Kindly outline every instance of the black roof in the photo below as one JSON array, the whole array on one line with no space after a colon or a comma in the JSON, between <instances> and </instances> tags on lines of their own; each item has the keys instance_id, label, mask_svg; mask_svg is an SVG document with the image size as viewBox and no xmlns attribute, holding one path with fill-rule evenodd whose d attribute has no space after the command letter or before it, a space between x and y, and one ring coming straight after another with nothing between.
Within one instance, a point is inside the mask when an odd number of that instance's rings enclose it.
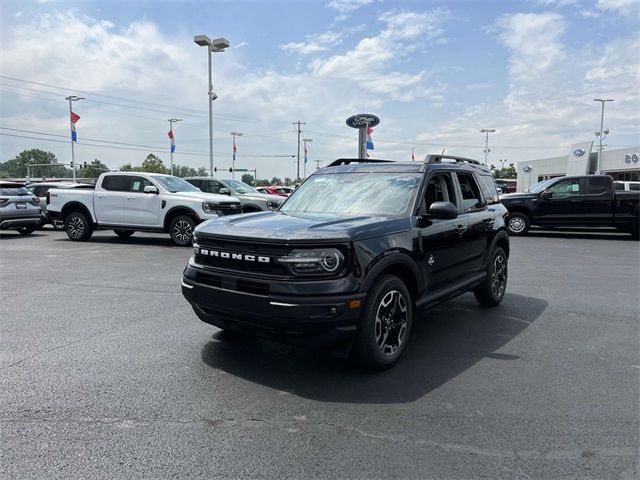
<instances>
[{"instance_id":1,"label":"black roof","mask_svg":"<svg viewBox=\"0 0 640 480\"><path fill-rule=\"evenodd\" d=\"M404 161L400 162L388 160L372 159L364 159L347 158L337 159L319 171L323 173L371 172L415 173L424 172L427 168L432 169L455 169L475 171L479 170L490 174L490 169L480 164L480 162L460 157L444 156L439 155L435 156L430 155L425 158L425 161Z\"/></svg>"}]
</instances>

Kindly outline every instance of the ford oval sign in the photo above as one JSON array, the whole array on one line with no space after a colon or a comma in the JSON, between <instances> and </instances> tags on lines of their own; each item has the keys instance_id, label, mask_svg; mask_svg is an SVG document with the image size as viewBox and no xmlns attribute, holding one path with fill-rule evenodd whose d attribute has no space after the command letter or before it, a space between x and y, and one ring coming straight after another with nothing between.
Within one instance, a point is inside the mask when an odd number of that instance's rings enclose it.
<instances>
[{"instance_id":1,"label":"ford oval sign","mask_svg":"<svg viewBox=\"0 0 640 480\"><path fill-rule=\"evenodd\" d=\"M575 155L573 156L579 157L583 156L586 153L584 149L580 148L574 150L573 154Z\"/></svg>"},{"instance_id":2,"label":"ford oval sign","mask_svg":"<svg viewBox=\"0 0 640 480\"><path fill-rule=\"evenodd\" d=\"M345 121L347 125L353 128L364 128L368 127L371 128L379 124L380 120L377 116L370 114L358 114L350 117Z\"/></svg>"},{"instance_id":3,"label":"ford oval sign","mask_svg":"<svg viewBox=\"0 0 640 480\"><path fill-rule=\"evenodd\" d=\"M632 162L634 163L638 163L639 159L639 157L637 153L634 153L632 156Z\"/></svg>"},{"instance_id":4,"label":"ford oval sign","mask_svg":"<svg viewBox=\"0 0 640 480\"><path fill-rule=\"evenodd\" d=\"M630 154L626 154L624 158L625 163L631 163L632 159L632 158Z\"/></svg>"}]
</instances>

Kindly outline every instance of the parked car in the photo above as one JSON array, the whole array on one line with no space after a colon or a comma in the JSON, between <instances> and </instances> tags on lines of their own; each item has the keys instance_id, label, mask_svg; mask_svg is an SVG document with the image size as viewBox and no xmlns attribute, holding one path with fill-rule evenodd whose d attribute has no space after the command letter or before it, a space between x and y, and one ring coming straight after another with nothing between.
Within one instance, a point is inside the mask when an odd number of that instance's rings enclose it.
<instances>
[{"instance_id":1,"label":"parked car","mask_svg":"<svg viewBox=\"0 0 640 480\"><path fill-rule=\"evenodd\" d=\"M558 177L540 182L534 185L525 192L503 195L499 199L509 212L508 228L511 235L525 235L531 225L558 227L562 226L601 227L614 227L638 237L639 229L639 214L640 192L614 191L612 177L604 175Z\"/></svg>"},{"instance_id":2,"label":"parked car","mask_svg":"<svg viewBox=\"0 0 640 480\"><path fill-rule=\"evenodd\" d=\"M261 187L256 187L256 190L261 193L272 195L287 197L289 194L285 192L282 188L268 186L264 187L265 186Z\"/></svg>"},{"instance_id":3,"label":"parked car","mask_svg":"<svg viewBox=\"0 0 640 480\"><path fill-rule=\"evenodd\" d=\"M55 221L50 218L47 212L46 195L49 190L54 189L80 188L93 189L96 187L92 184L87 184L71 182L41 182L37 183L31 183L26 186L39 198L43 213L46 217L46 223L50 223L55 230L60 230L64 229L64 225L62 221Z\"/></svg>"},{"instance_id":4,"label":"parked car","mask_svg":"<svg viewBox=\"0 0 640 480\"><path fill-rule=\"evenodd\" d=\"M226 195L231 195L239 199L242 204L242 212L246 213L270 210L276 210L284 201L283 197L274 195L270 195L261 193L251 186L241 181L230 179L218 179L207 177L187 177L184 179L204 192Z\"/></svg>"},{"instance_id":5,"label":"parked car","mask_svg":"<svg viewBox=\"0 0 640 480\"><path fill-rule=\"evenodd\" d=\"M183 274L182 291L200 320L223 329L236 330L276 340L318 346L347 342L354 360L367 367L377 369L389 367L399 359L410 337L415 308L433 305L471 290L480 304L493 307L501 302L506 291L509 239L506 229L507 208L500 204L491 172L477 161L448 156L428 156L424 163L341 159L311 175L278 211L215 219L195 228L194 252Z\"/></svg>"},{"instance_id":6,"label":"parked car","mask_svg":"<svg viewBox=\"0 0 640 480\"><path fill-rule=\"evenodd\" d=\"M238 199L224 195L204 193L191 184L180 178L168 175L148 173L115 172L102 174L98 179L94 190L78 189L62 189L48 191L48 210L51 217L64 222L67 235L73 241L85 241L90 239L95 229L112 229L119 237L130 237L135 231L168 232L174 243L184 246L191 245L194 226L204 221L221 216L241 213L241 204Z\"/></svg>"},{"instance_id":7,"label":"parked car","mask_svg":"<svg viewBox=\"0 0 640 480\"><path fill-rule=\"evenodd\" d=\"M45 217L42 212L40 204L40 199L31 192L27 187L22 184L13 182L0 181L0 230L14 229L23 235L31 234L34 230L45 222Z\"/></svg>"},{"instance_id":8,"label":"parked car","mask_svg":"<svg viewBox=\"0 0 640 480\"><path fill-rule=\"evenodd\" d=\"M640 181L614 181L614 189L617 191L640 191Z\"/></svg>"},{"instance_id":9,"label":"parked car","mask_svg":"<svg viewBox=\"0 0 640 480\"><path fill-rule=\"evenodd\" d=\"M288 195L292 194L299 185L300 184L296 184L295 189L294 187L286 186L275 186L274 188L281 190L287 195Z\"/></svg>"},{"instance_id":10,"label":"parked car","mask_svg":"<svg viewBox=\"0 0 640 480\"><path fill-rule=\"evenodd\" d=\"M512 193L516 192L517 188L517 181L514 179L495 179L496 187L502 190L502 193Z\"/></svg>"}]
</instances>

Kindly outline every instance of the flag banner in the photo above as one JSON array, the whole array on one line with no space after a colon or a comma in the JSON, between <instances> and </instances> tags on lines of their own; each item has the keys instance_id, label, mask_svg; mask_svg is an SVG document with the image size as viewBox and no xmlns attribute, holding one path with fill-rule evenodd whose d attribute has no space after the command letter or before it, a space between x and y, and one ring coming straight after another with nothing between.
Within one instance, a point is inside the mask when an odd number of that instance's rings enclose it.
<instances>
[{"instance_id":1,"label":"flag banner","mask_svg":"<svg viewBox=\"0 0 640 480\"><path fill-rule=\"evenodd\" d=\"M367 130L366 143L366 149L369 150L374 150L374 146L371 136L372 132L373 134L373 130L372 128L368 128Z\"/></svg>"},{"instance_id":2,"label":"flag banner","mask_svg":"<svg viewBox=\"0 0 640 480\"><path fill-rule=\"evenodd\" d=\"M236 155L237 149L235 142L233 144L233 161L237 160L236 159Z\"/></svg>"},{"instance_id":3,"label":"flag banner","mask_svg":"<svg viewBox=\"0 0 640 480\"><path fill-rule=\"evenodd\" d=\"M77 142L76 123L80 118L80 116L73 112L70 112L71 124L71 137L73 142Z\"/></svg>"},{"instance_id":4,"label":"flag banner","mask_svg":"<svg viewBox=\"0 0 640 480\"><path fill-rule=\"evenodd\" d=\"M415 155L413 150L412 149L411 160L414 161L415 161Z\"/></svg>"},{"instance_id":5,"label":"flag banner","mask_svg":"<svg viewBox=\"0 0 640 480\"><path fill-rule=\"evenodd\" d=\"M170 149L171 153L174 153L175 151L175 143L174 136L172 131L171 129L168 133L168 136L170 140Z\"/></svg>"},{"instance_id":6,"label":"flag banner","mask_svg":"<svg viewBox=\"0 0 640 480\"><path fill-rule=\"evenodd\" d=\"M304 162L306 165L307 161L307 154L308 154L306 146L305 145L304 152Z\"/></svg>"}]
</instances>

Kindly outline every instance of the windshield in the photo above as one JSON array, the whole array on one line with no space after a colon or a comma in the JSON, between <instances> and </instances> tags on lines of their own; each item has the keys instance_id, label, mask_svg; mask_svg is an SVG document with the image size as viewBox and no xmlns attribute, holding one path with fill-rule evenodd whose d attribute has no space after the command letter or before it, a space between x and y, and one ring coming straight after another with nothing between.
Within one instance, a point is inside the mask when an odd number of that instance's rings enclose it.
<instances>
[{"instance_id":1,"label":"windshield","mask_svg":"<svg viewBox=\"0 0 640 480\"><path fill-rule=\"evenodd\" d=\"M24 186L8 187L0 187L0 195L9 196L23 196L27 195L31 196L34 194Z\"/></svg>"},{"instance_id":2,"label":"windshield","mask_svg":"<svg viewBox=\"0 0 640 480\"><path fill-rule=\"evenodd\" d=\"M154 176L153 179L157 181L166 189L170 192L174 193L179 192L200 192L201 190L181 178L172 176Z\"/></svg>"},{"instance_id":3,"label":"windshield","mask_svg":"<svg viewBox=\"0 0 640 480\"><path fill-rule=\"evenodd\" d=\"M548 179L537 183L532 186L527 190L526 191L530 193L538 193L544 190L552 181L552 179Z\"/></svg>"},{"instance_id":4,"label":"windshield","mask_svg":"<svg viewBox=\"0 0 640 480\"><path fill-rule=\"evenodd\" d=\"M413 173L368 173L329 174L313 175L301 185L279 210L283 212L297 212L392 216L407 215L422 175Z\"/></svg>"},{"instance_id":5,"label":"windshield","mask_svg":"<svg viewBox=\"0 0 640 480\"><path fill-rule=\"evenodd\" d=\"M224 180L224 182L228 184L234 191L240 194L253 193L260 193L249 185L241 181L235 180Z\"/></svg>"}]
</instances>

